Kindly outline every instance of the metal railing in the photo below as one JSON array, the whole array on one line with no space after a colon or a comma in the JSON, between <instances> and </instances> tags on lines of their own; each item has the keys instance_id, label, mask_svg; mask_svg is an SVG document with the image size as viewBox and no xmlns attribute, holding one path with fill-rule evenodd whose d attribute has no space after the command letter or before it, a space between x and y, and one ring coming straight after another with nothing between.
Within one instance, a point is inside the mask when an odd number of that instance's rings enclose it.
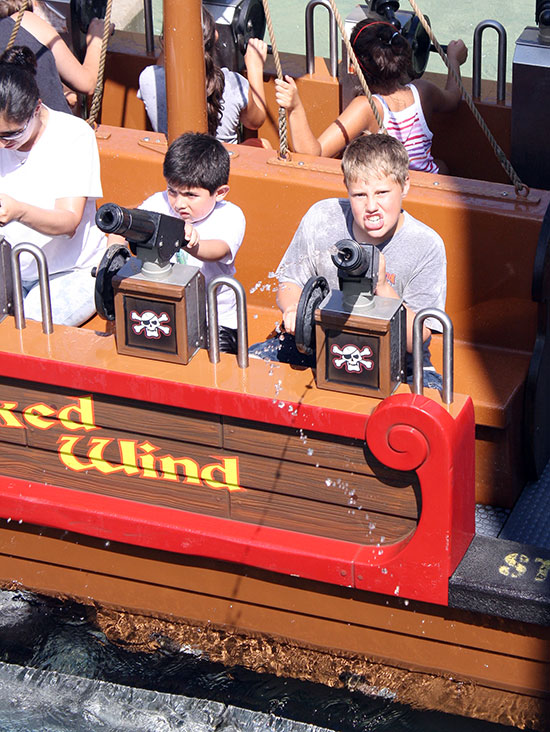
<instances>
[{"instance_id":1,"label":"metal railing","mask_svg":"<svg viewBox=\"0 0 550 732\"><path fill-rule=\"evenodd\" d=\"M473 44L472 95L474 99L479 99L481 95L481 72L482 50L482 35L486 29L491 28L497 31L498 37L497 82L497 102L504 102L506 95L506 80L507 36L506 31L502 24L494 20L484 20L477 25L474 31Z\"/></svg>"},{"instance_id":2,"label":"metal railing","mask_svg":"<svg viewBox=\"0 0 550 732\"><path fill-rule=\"evenodd\" d=\"M305 16L306 70L308 74L313 74L315 65L314 38L313 20L315 8L320 5L326 8L329 13L329 42L330 70L331 76L336 77L338 69L337 42L338 32L337 23L332 9L328 0L310 0L306 7Z\"/></svg>"},{"instance_id":3,"label":"metal railing","mask_svg":"<svg viewBox=\"0 0 550 732\"><path fill-rule=\"evenodd\" d=\"M24 252L30 253L36 259L38 270L42 318L42 329L45 334L53 334L53 328L48 270L46 258L42 250L32 243L20 243L11 250L11 261L13 284L13 298L15 325L16 329L24 329L26 325L23 302L22 284L20 264L20 255Z\"/></svg>"},{"instance_id":4,"label":"metal railing","mask_svg":"<svg viewBox=\"0 0 550 732\"><path fill-rule=\"evenodd\" d=\"M434 308L424 308L417 313L413 325L413 386L412 391L416 394L423 394L423 341L422 332L424 321L428 318L436 319L443 325L443 380L442 399L445 404L452 404L454 397L454 329L451 319L444 311Z\"/></svg>"},{"instance_id":5,"label":"metal railing","mask_svg":"<svg viewBox=\"0 0 550 732\"><path fill-rule=\"evenodd\" d=\"M209 359L211 363L218 363L220 359L217 300L216 295L218 288L223 285L230 287L235 293L237 304L237 336L238 346L237 361L240 368L247 368L249 363L248 352L248 327L245 291L241 283L229 276L219 276L209 282L207 290L208 322L208 345Z\"/></svg>"}]
</instances>

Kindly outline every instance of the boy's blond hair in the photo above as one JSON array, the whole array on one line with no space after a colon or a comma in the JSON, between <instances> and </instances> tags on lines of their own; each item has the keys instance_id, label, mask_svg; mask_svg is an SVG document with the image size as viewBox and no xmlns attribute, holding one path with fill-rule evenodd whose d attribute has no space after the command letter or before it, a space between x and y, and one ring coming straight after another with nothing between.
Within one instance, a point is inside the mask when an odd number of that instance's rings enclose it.
<instances>
[{"instance_id":1,"label":"boy's blond hair","mask_svg":"<svg viewBox=\"0 0 550 732\"><path fill-rule=\"evenodd\" d=\"M392 178L403 187L409 175L409 158L405 147L399 140L387 134L377 134L364 134L353 140L345 149L341 165L346 186L357 180L366 180L388 176Z\"/></svg>"}]
</instances>

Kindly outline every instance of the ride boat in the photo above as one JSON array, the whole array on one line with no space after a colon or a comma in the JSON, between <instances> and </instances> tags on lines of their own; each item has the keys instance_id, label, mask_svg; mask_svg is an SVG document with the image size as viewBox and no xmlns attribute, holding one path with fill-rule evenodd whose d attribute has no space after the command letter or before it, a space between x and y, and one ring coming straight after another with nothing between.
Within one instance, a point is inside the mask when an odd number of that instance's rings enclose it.
<instances>
[{"instance_id":1,"label":"ride boat","mask_svg":"<svg viewBox=\"0 0 550 732\"><path fill-rule=\"evenodd\" d=\"M452 177L412 172L406 209L438 231L447 247L449 281L446 309L454 328L454 360L448 340L434 336L434 360L446 379L445 393L399 384L385 399L354 387L329 389L311 369L291 367L217 352L215 340L184 357L121 348L125 329L98 318L80 329L26 321L4 275L0 391L0 584L87 603L110 639L153 649L162 637L206 650L212 659L374 693L385 688L402 702L532 729L548 729L549 549L530 539L544 523L544 497L534 489L549 459L548 324L548 243L550 222L542 153L514 146L515 110L489 94L475 103L503 148L522 160L534 155L522 174L530 189L505 183L490 146L462 106L453 122L441 117L434 126L436 154L449 162ZM345 194L338 161L277 151L273 72L266 68L269 116L257 138L227 147L231 154L231 199L245 211L248 230L237 261L237 277L247 297L240 326L243 341L262 341L277 324L273 273L304 211L318 199ZM116 33L108 53L101 123L97 129L105 201L132 208L161 187L165 137L146 130L144 111L134 96L139 70L154 58L154 49L134 34ZM188 129L206 130L200 1L164 0L169 139ZM285 71L295 75L318 132L337 115L346 80L335 75L333 63L282 56ZM237 44L252 30L260 2L209 3L225 7L218 20L235 11L229 30ZM518 526L516 533L475 531L477 511ZM548 50L534 33L529 31L529 49ZM537 2L537 21L544 32L547 8ZM16 258L2 245L4 273ZM111 277L103 277L102 302L109 301Z\"/></svg>"}]
</instances>

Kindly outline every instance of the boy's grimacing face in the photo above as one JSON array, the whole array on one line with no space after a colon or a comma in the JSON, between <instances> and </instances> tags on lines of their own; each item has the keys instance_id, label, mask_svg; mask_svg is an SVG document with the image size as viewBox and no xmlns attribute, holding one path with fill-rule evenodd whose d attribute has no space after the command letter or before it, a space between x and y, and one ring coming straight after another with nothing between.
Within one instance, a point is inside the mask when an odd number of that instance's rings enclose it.
<instances>
[{"instance_id":1,"label":"boy's grimacing face","mask_svg":"<svg viewBox=\"0 0 550 732\"><path fill-rule=\"evenodd\" d=\"M207 217L213 210L217 202L223 200L229 191L229 185L221 186L211 194L208 190L204 188L184 186L178 186L177 184L167 183L167 194L170 205L175 212L185 221L197 222Z\"/></svg>"},{"instance_id":2,"label":"boy's grimacing face","mask_svg":"<svg viewBox=\"0 0 550 732\"><path fill-rule=\"evenodd\" d=\"M357 240L363 243L380 244L393 236L396 231L401 227L403 219L401 215L402 200L409 190L410 183L408 177L403 186L390 176L371 177L369 180L359 179L348 181L347 187L354 223L354 235Z\"/></svg>"}]
</instances>

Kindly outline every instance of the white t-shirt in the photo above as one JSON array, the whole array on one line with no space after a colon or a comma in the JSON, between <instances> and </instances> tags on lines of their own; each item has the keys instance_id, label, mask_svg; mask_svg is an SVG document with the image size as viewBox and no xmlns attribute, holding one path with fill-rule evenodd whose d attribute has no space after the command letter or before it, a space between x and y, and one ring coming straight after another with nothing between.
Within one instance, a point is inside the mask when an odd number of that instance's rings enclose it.
<instances>
[{"instance_id":1,"label":"white t-shirt","mask_svg":"<svg viewBox=\"0 0 550 732\"><path fill-rule=\"evenodd\" d=\"M236 270L234 264L235 257L244 237L246 222L242 210L234 204L227 201L219 201L208 216L199 221L192 222L202 240L220 239L226 242L231 252L221 259L216 261L201 261L187 253L187 264L200 268L205 280L206 288L211 280L220 275L234 276ZM234 292L226 286L222 286L217 290L218 312L218 325L236 329L237 325L236 306ZM138 208L180 218L170 205L166 191L162 191L154 194L143 202Z\"/></svg>"},{"instance_id":2,"label":"white t-shirt","mask_svg":"<svg viewBox=\"0 0 550 732\"><path fill-rule=\"evenodd\" d=\"M95 199L102 196L98 150L94 132L85 121L71 115L48 109L49 115L44 132L30 150L26 152L4 148L0 150L0 202L3 191L17 200L48 209L53 209L57 199L68 197L87 197L84 213L74 236L70 238L65 236L53 237L40 233L14 220L4 226L0 230L10 244L29 242L41 248L46 256L50 274L88 267L98 263L104 251L104 235L95 225ZM33 256L23 253L20 259L22 280L37 280L37 270Z\"/></svg>"}]
</instances>

